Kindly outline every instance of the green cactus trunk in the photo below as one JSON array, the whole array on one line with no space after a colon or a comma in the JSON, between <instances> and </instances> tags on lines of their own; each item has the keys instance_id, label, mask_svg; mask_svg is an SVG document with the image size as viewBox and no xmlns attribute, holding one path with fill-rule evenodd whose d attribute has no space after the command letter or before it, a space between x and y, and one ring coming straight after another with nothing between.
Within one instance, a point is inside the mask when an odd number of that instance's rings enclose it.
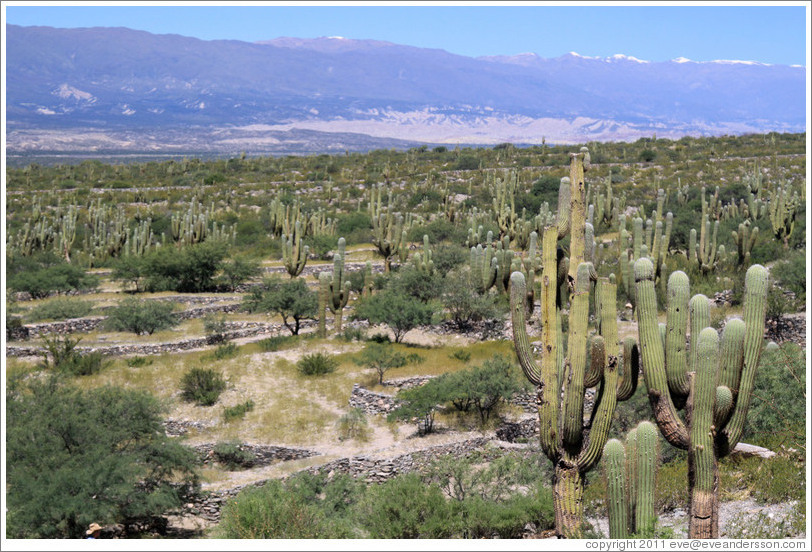
<instances>
[{"instance_id":1,"label":"green cactus trunk","mask_svg":"<svg viewBox=\"0 0 812 552\"><path fill-rule=\"evenodd\" d=\"M577 539L583 537L583 513L584 475L576 465L565 466L560 463L555 468L553 486L553 496L556 534L560 537Z\"/></svg>"}]
</instances>

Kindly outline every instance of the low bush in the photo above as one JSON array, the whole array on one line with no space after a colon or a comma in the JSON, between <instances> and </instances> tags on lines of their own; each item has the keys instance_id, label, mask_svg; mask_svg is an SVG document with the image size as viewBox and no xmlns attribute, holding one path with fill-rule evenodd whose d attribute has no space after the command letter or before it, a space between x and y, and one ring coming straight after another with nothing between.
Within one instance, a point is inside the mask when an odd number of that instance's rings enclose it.
<instances>
[{"instance_id":1,"label":"low bush","mask_svg":"<svg viewBox=\"0 0 812 552\"><path fill-rule=\"evenodd\" d=\"M274 352L293 346L297 343L297 337L290 335L279 335L265 338L257 342L260 348L264 352Z\"/></svg>"},{"instance_id":2,"label":"low bush","mask_svg":"<svg viewBox=\"0 0 812 552\"><path fill-rule=\"evenodd\" d=\"M153 359L148 357L142 356L137 356L126 359L126 363L128 367L141 367L150 365L153 363Z\"/></svg>"},{"instance_id":3,"label":"low bush","mask_svg":"<svg viewBox=\"0 0 812 552\"><path fill-rule=\"evenodd\" d=\"M229 470L234 471L240 469L252 467L256 459L256 455L249 451L242 449L237 442L221 442L216 444L213 449L215 459Z\"/></svg>"},{"instance_id":4,"label":"low bush","mask_svg":"<svg viewBox=\"0 0 812 552\"><path fill-rule=\"evenodd\" d=\"M336 371L338 367L339 363L333 356L322 353L316 353L303 356L297 363L297 368L300 374L307 376L312 376L325 375Z\"/></svg>"},{"instance_id":5,"label":"low bush","mask_svg":"<svg viewBox=\"0 0 812 552\"><path fill-rule=\"evenodd\" d=\"M215 404L221 393L225 390L227 385L225 380L221 374L213 369L198 367L194 367L184 374L181 381L181 395L184 400L195 403L200 406L210 406Z\"/></svg>"},{"instance_id":6,"label":"low bush","mask_svg":"<svg viewBox=\"0 0 812 552\"><path fill-rule=\"evenodd\" d=\"M99 352L82 353L75 348L82 338L73 339L68 336L44 337L45 352L42 361L38 366L43 369L56 371L73 376L86 376L98 373L111 363Z\"/></svg>"},{"instance_id":7,"label":"low bush","mask_svg":"<svg viewBox=\"0 0 812 552\"><path fill-rule=\"evenodd\" d=\"M67 297L58 297L42 303L33 308L26 317L30 322L46 320L61 320L85 317L90 314L93 308L93 302Z\"/></svg>"},{"instance_id":8,"label":"low bush","mask_svg":"<svg viewBox=\"0 0 812 552\"><path fill-rule=\"evenodd\" d=\"M236 356L238 349L237 345L234 343L228 342L230 343L223 344L217 347L214 351L212 355L215 360L222 360Z\"/></svg>"},{"instance_id":9,"label":"low bush","mask_svg":"<svg viewBox=\"0 0 812 552\"><path fill-rule=\"evenodd\" d=\"M369 427L366 415L360 408L354 408L340 417L336 425L339 441L352 440L364 441L368 440L369 434Z\"/></svg>"},{"instance_id":10,"label":"low bush","mask_svg":"<svg viewBox=\"0 0 812 552\"><path fill-rule=\"evenodd\" d=\"M128 331L140 335L144 334L151 335L156 331L170 328L178 324L179 320L173 313L175 305L169 302L153 300L144 300L133 297L128 297L121 301L118 306L110 309L106 323L107 327L113 331Z\"/></svg>"},{"instance_id":11,"label":"low bush","mask_svg":"<svg viewBox=\"0 0 812 552\"><path fill-rule=\"evenodd\" d=\"M223 411L223 418L226 423L239 419L244 418L246 413L251 411L254 409L255 403L251 400L249 400L232 407L225 407Z\"/></svg>"}]
</instances>

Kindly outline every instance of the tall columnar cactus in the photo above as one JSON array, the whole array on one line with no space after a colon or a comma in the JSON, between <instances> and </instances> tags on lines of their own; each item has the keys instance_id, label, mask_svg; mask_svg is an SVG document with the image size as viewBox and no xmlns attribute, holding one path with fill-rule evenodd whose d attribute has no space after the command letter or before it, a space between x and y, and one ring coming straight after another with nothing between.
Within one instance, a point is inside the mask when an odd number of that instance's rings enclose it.
<instances>
[{"instance_id":1,"label":"tall columnar cactus","mask_svg":"<svg viewBox=\"0 0 812 552\"><path fill-rule=\"evenodd\" d=\"M518 219L515 207L515 195L518 184L517 172L513 170L506 173L503 178L497 178L493 173L489 173L490 179L489 184L489 188L492 195L492 203L493 211L500 233L500 239L507 236L511 242L515 238L516 230L515 224Z\"/></svg>"},{"instance_id":2,"label":"tall columnar cactus","mask_svg":"<svg viewBox=\"0 0 812 552\"><path fill-rule=\"evenodd\" d=\"M320 306L320 315L319 331L322 336L326 336L325 308L335 315L334 332L339 334L342 328L343 310L347 304L349 297L351 284L345 276L344 268L345 248L345 241L343 237L338 240L338 251L334 256L334 269L332 273L321 273L319 277L320 291L320 304L324 304L324 308Z\"/></svg>"},{"instance_id":3,"label":"tall columnar cactus","mask_svg":"<svg viewBox=\"0 0 812 552\"><path fill-rule=\"evenodd\" d=\"M282 236L282 254L285 268L292 279L301 274L307 262L309 252L309 248L303 241L300 221L295 221L293 234L289 236Z\"/></svg>"},{"instance_id":4,"label":"tall columnar cactus","mask_svg":"<svg viewBox=\"0 0 812 552\"><path fill-rule=\"evenodd\" d=\"M654 494L658 453L657 448L657 430L653 423L644 421L628 432L625 447L618 439L608 440L604 448L604 459L608 496L607 506L609 521L610 538L629 538L630 534L650 535L656 523L657 518L653 500Z\"/></svg>"},{"instance_id":5,"label":"tall columnar cactus","mask_svg":"<svg viewBox=\"0 0 812 552\"><path fill-rule=\"evenodd\" d=\"M750 263L750 254L758 235L759 227L750 228L749 220L738 225L738 231L732 231L733 240L736 246L737 258L737 267L748 266Z\"/></svg>"},{"instance_id":6,"label":"tall columnar cactus","mask_svg":"<svg viewBox=\"0 0 812 552\"><path fill-rule=\"evenodd\" d=\"M797 212L801 202L797 191L793 193L789 186L779 186L771 196L769 208L769 215L774 235L777 239L782 240L785 249L789 247L789 241L794 229Z\"/></svg>"},{"instance_id":7,"label":"tall columnar cactus","mask_svg":"<svg viewBox=\"0 0 812 552\"><path fill-rule=\"evenodd\" d=\"M406 231L404 228L404 220L403 215L387 212L379 212L377 216L372 218L373 234L372 242L384 258L384 266L387 273L390 271L392 258L396 255L401 255L406 249Z\"/></svg>"},{"instance_id":8,"label":"tall columnar cactus","mask_svg":"<svg viewBox=\"0 0 812 552\"><path fill-rule=\"evenodd\" d=\"M638 325L642 354L642 361L650 402L661 433L671 445L688 451L690 492L689 538L718 538L718 459L730 453L741 437L762 349L768 276L767 270L759 265L752 265L746 273L743 319L731 319L725 326L721 339L710 325L708 298L699 294L689 301L689 278L679 270L670 275L668 289L668 311L664 341L658 324L652 265L649 259L640 259L634 264L638 303ZM686 351L687 323L685 314L690 309L690 346ZM677 415L680 408L686 409L685 422Z\"/></svg>"},{"instance_id":9,"label":"tall columnar cactus","mask_svg":"<svg viewBox=\"0 0 812 552\"><path fill-rule=\"evenodd\" d=\"M565 229L561 210L558 225L545 228L542 240L542 271L540 281L541 365L536 363L525 326L526 298L526 279L521 272L513 272L510 281L510 298L515 349L524 374L537 389L541 449L555 466L553 484L556 531L560 537L579 537L582 531L584 477L600 459L617 401L626 399L633 394L636 381L637 367L634 363L635 355L630 353L622 366L619 359L616 307L616 285L608 279L599 279L596 288L598 295L596 302L600 320L599 334L603 342L602 353L593 349L592 362L587 367L587 348L596 345L588 341L589 296L594 270L591 263L585 262L585 196L583 172L588 163L588 154L571 155L569 205L563 212L569 222L569 229ZM563 267L570 296L569 329L565 353L561 331L561 313L558 304L559 276ZM600 385L589 419L584 421L584 395L587 387ZM562 234L571 236L569 263L562 263L558 257L557 239Z\"/></svg>"},{"instance_id":10,"label":"tall columnar cactus","mask_svg":"<svg viewBox=\"0 0 812 552\"><path fill-rule=\"evenodd\" d=\"M481 244L475 247L471 247L470 258L471 271L479 293L484 293L495 285L497 276L498 262L493 253L493 249L489 241L484 249Z\"/></svg>"},{"instance_id":11,"label":"tall columnar cactus","mask_svg":"<svg viewBox=\"0 0 812 552\"><path fill-rule=\"evenodd\" d=\"M423 251L415 253L413 257L413 263L416 269L423 274L430 276L434 271L434 264L432 258L432 252L429 241L428 235L423 235Z\"/></svg>"}]
</instances>

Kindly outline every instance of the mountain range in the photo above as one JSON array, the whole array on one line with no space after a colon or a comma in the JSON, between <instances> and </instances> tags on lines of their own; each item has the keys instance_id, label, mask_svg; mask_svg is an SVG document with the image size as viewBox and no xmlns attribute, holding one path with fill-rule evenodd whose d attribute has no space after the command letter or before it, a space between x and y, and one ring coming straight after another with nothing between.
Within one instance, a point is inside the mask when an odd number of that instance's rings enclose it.
<instances>
[{"instance_id":1,"label":"mountain range","mask_svg":"<svg viewBox=\"0 0 812 552\"><path fill-rule=\"evenodd\" d=\"M65 28L6 26L6 101L8 150L14 152L59 151L117 151L306 152L429 144L566 143L594 140L630 140L655 134L659 137L805 131L807 68L738 61L696 62L682 58L664 62L649 62L622 55L592 59L572 52L549 60L533 54L471 58L446 52L373 40L283 38L254 43L229 40L206 41L177 35L159 35L123 28Z\"/></svg>"}]
</instances>

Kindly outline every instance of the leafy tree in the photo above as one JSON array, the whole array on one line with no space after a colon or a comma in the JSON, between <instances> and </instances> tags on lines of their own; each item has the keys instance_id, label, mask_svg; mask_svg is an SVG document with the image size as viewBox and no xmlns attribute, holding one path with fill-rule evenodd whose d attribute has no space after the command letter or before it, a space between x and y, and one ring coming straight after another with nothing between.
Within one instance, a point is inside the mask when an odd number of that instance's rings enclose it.
<instances>
[{"instance_id":1,"label":"leafy tree","mask_svg":"<svg viewBox=\"0 0 812 552\"><path fill-rule=\"evenodd\" d=\"M88 274L82 269L50 254L41 254L31 257L7 257L7 286L14 291L27 292L35 299L47 297L51 292L62 293L92 289L98 285L99 280L97 276Z\"/></svg>"},{"instance_id":2,"label":"leafy tree","mask_svg":"<svg viewBox=\"0 0 812 552\"><path fill-rule=\"evenodd\" d=\"M437 486L425 484L418 475L409 473L370 487L359 504L359 519L367 531L376 538L394 539L449 538L455 533L450 504L445 499Z\"/></svg>"},{"instance_id":3,"label":"leafy tree","mask_svg":"<svg viewBox=\"0 0 812 552\"><path fill-rule=\"evenodd\" d=\"M6 401L7 457L7 538L81 538L90 522L104 524L121 523L125 525L160 515L183 504L184 492L196 485L194 452L165 436L159 402L146 392L104 387L90 390L60 384L55 377L27 383L12 382L7 389Z\"/></svg>"},{"instance_id":4,"label":"leafy tree","mask_svg":"<svg viewBox=\"0 0 812 552\"><path fill-rule=\"evenodd\" d=\"M499 316L503 310L499 306L496 296L488 293L482 294L477 293L475 284L470 271L466 269L453 277L449 278L449 282L442 297L442 302L450 317L459 330L463 331L470 328L472 323Z\"/></svg>"},{"instance_id":5,"label":"leafy tree","mask_svg":"<svg viewBox=\"0 0 812 552\"><path fill-rule=\"evenodd\" d=\"M284 324L293 335L298 335L302 320L315 318L318 310L318 297L316 292L310 290L302 277L289 280L275 279L267 279L261 288L254 288L244 302L245 308L250 312L263 312L281 316Z\"/></svg>"},{"instance_id":6,"label":"leafy tree","mask_svg":"<svg viewBox=\"0 0 812 552\"><path fill-rule=\"evenodd\" d=\"M404 295L412 297L419 300L424 303L428 303L430 300L439 298L443 292L445 285L445 281L444 277L438 270L434 270L431 274L426 274L421 272L412 265L407 265L392 275L388 285L392 290Z\"/></svg>"},{"instance_id":7,"label":"leafy tree","mask_svg":"<svg viewBox=\"0 0 812 552\"><path fill-rule=\"evenodd\" d=\"M210 291L216 288L215 277L221 269L226 255L226 244L221 241L206 241L181 248L163 247L147 255L145 269L147 276L146 289L150 291L163 291L170 290L186 293L190 293Z\"/></svg>"},{"instance_id":8,"label":"leafy tree","mask_svg":"<svg viewBox=\"0 0 812 552\"><path fill-rule=\"evenodd\" d=\"M226 288L230 291L234 291L236 287L261 273L260 263L255 259L242 256L236 256L223 264L221 278L224 282Z\"/></svg>"},{"instance_id":9,"label":"leafy tree","mask_svg":"<svg viewBox=\"0 0 812 552\"><path fill-rule=\"evenodd\" d=\"M42 355L44 359L36 366L45 370L54 370L64 374L79 376L91 375L99 372L110 364L105 360L101 352L97 351L86 353L80 352L76 347L82 338L73 339L69 336L58 336L50 337L46 336L43 340L45 351Z\"/></svg>"},{"instance_id":10,"label":"leafy tree","mask_svg":"<svg viewBox=\"0 0 812 552\"><path fill-rule=\"evenodd\" d=\"M466 410L472 405L479 414L481 424L486 423L491 414L502 401L509 399L515 394L527 388L515 365L506 358L500 355L496 355L480 366L445 374L439 378L437 383L440 387L440 398L445 402L453 402L460 410Z\"/></svg>"},{"instance_id":11,"label":"leafy tree","mask_svg":"<svg viewBox=\"0 0 812 552\"><path fill-rule=\"evenodd\" d=\"M420 386L402 390L397 395L398 407L388 415L388 420L411 420L416 418L418 422L418 433L422 435L432 433L436 408L448 400L443 391L442 376L431 380Z\"/></svg>"},{"instance_id":12,"label":"leafy tree","mask_svg":"<svg viewBox=\"0 0 812 552\"><path fill-rule=\"evenodd\" d=\"M400 291L387 288L381 292L363 299L357 304L355 316L360 319L366 319L373 324L385 323L394 331L396 344L400 342L406 333L417 326L429 324L434 310L431 304L425 303Z\"/></svg>"},{"instance_id":13,"label":"leafy tree","mask_svg":"<svg viewBox=\"0 0 812 552\"><path fill-rule=\"evenodd\" d=\"M173 312L175 305L169 302L154 300L144 300L133 297L127 297L116 306L110 310L106 323L109 328L114 331L129 331L139 335L145 334L150 335L157 331L173 327L179 322Z\"/></svg>"},{"instance_id":14,"label":"leafy tree","mask_svg":"<svg viewBox=\"0 0 812 552\"><path fill-rule=\"evenodd\" d=\"M134 255L130 255L117 258L113 266L112 279L121 280L123 284L130 283L135 288L135 292L140 292L144 291L144 283L146 263L144 257Z\"/></svg>"},{"instance_id":15,"label":"leafy tree","mask_svg":"<svg viewBox=\"0 0 812 552\"><path fill-rule=\"evenodd\" d=\"M398 352L389 344L371 342L355 359L356 364L372 369L378 374L379 384L383 384L383 376L390 369L404 366L407 361L406 357Z\"/></svg>"}]
</instances>

